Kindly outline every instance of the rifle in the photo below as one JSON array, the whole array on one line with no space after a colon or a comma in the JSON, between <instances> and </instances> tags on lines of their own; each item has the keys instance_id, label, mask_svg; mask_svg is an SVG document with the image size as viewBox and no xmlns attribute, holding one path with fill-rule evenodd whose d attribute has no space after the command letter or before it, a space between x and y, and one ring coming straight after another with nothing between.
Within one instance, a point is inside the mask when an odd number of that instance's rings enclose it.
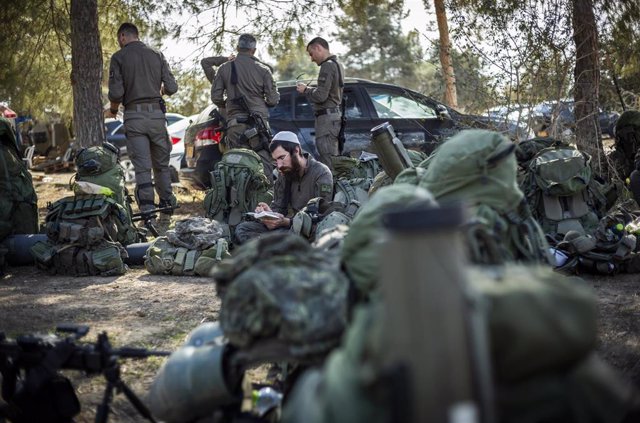
<instances>
[{"instance_id":1,"label":"rifle","mask_svg":"<svg viewBox=\"0 0 640 423\"><path fill-rule=\"evenodd\" d=\"M132 222L142 221L144 225L154 237L158 237L159 233L153 224L153 219L156 218L158 213L167 212L172 212L180 206L164 206L166 207L161 207L142 211L132 214Z\"/></svg>"},{"instance_id":2,"label":"rifle","mask_svg":"<svg viewBox=\"0 0 640 423\"><path fill-rule=\"evenodd\" d=\"M63 325L56 328L57 332L73 334L63 339L56 335L22 335L11 341L0 331L0 372L2 376L2 396L6 403L0 407L0 422L5 418L14 423L43 422L69 422L80 410L79 402L71 382L58 371L65 369L84 371L89 376L102 374L107 382L102 403L97 406L95 419L95 423L103 423L107 422L114 393L123 392L129 401L143 417L152 422L156 422L149 410L139 398L121 379L118 358L146 358L152 356L168 356L169 352L148 350L141 348L112 348L106 332L99 333L95 344L82 344L75 342L88 333L89 326Z\"/></svg>"},{"instance_id":3,"label":"rifle","mask_svg":"<svg viewBox=\"0 0 640 423\"><path fill-rule=\"evenodd\" d=\"M243 137L247 141L258 135L259 143L255 146L250 143L251 149L257 152L263 149L268 152L268 146L272 139L272 135L268 125L260 114L251 111L244 96L240 96L232 100L232 101L241 107L249 115L249 119L253 121L255 127L244 132Z\"/></svg>"}]
</instances>

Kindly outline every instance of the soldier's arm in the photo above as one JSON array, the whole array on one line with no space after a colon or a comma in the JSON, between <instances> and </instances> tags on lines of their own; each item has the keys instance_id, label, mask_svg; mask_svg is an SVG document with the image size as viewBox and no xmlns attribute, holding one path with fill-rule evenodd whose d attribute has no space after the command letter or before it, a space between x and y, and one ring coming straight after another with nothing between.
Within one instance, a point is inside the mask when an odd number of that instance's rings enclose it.
<instances>
[{"instance_id":1,"label":"soldier's arm","mask_svg":"<svg viewBox=\"0 0 640 423\"><path fill-rule=\"evenodd\" d=\"M274 80L271 72L265 72L264 82L265 102L269 107L273 107L277 105L280 99L280 95L277 89L276 84Z\"/></svg>"},{"instance_id":2,"label":"soldier's arm","mask_svg":"<svg viewBox=\"0 0 640 423\"><path fill-rule=\"evenodd\" d=\"M337 77L336 70L333 63L325 62L320 68L318 79L317 87L309 87L304 91L308 99L314 103L322 103L328 98L333 79Z\"/></svg>"},{"instance_id":3,"label":"soldier's arm","mask_svg":"<svg viewBox=\"0 0 640 423\"><path fill-rule=\"evenodd\" d=\"M203 58L200 63L203 70L206 76L210 83L214 83L213 82L215 78L216 72L213 68L215 66L219 66L229 60L229 57L223 56L215 56L211 57Z\"/></svg>"},{"instance_id":4,"label":"soldier's arm","mask_svg":"<svg viewBox=\"0 0 640 423\"><path fill-rule=\"evenodd\" d=\"M162 53L160 53L161 61L162 62L161 79L163 84L162 87L162 94L171 95L177 92L178 86L176 80L171 72L168 64Z\"/></svg>"},{"instance_id":5,"label":"soldier's arm","mask_svg":"<svg viewBox=\"0 0 640 423\"><path fill-rule=\"evenodd\" d=\"M323 167L323 171L318 175L315 181L315 197L321 197L328 201L333 201L333 178L331 173L327 168L326 171Z\"/></svg>"},{"instance_id":6,"label":"soldier's arm","mask_svg":"<svg viewBox=\"0 0 640 423\"><path fill-rule=\"evenodd\" d=\"M212 85L211 92L211 97L212 103L220 108L225 107L224 90L224 81L223 81L221 69L220 69L216 76Z\"/></svg>"},{"instance_id":7,"label":"soldier's arm","mask_svg":"<svg viewBox=\"0 0 640 423\"><path fill-rule=\"evenodd\" d=\"M124 94L124 85L119 61L116 56L112 56L110 63L109 74L109 79L108 83L109 89L108 94L108 98L113 106L115 103L115 109L122 102Z\"/></svg>"},{"instance_id":8,"label":"soldier's arm","mask_svg":"<svg viewBox=\"0 0 640 423\"><path fill-rule=\"evenodd\" d=\"M271 210L275 212L280 213L286 216L288 211L288 205L284 204L286 196L285 194L286 184L286 178L283 176L279 176L276 180L274 186L274 195L273 200L270 206Z\"/></svg>"}]
</instances>

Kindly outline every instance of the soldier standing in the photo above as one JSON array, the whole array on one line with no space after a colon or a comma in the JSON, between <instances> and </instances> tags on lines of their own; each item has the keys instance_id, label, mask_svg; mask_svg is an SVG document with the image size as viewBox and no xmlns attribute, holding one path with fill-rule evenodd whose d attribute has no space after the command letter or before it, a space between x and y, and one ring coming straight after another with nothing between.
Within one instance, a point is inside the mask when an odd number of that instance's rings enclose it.
<instances>
[{"instance_id":1,"label":"soldier standing","mask_svg":"<svg viewBox=\"0 0 640 423\"><path fill-rule=\"evenodd\" d=\"M297 83L297 93L304 93L314 105L315 125L315 142L319 155L319 160L333 170L330 157L340 155L338 138L342 124L341 107L344 82L342 66L336 61L336 56L331 54L327 40L317 36L309 42L306 49L313 62L320 66L320 70L316 87L311 87L303 83Z\"/></svg>"},{"instance_id":2,"label":"soldier standing","mask_svg":"<svg viewBox=\"0 0 640 423\"><path fill-rule=\"evenodd\" d=\"M130 23L123 23L118 30L117 35L121 49L112 55L110 65L108 97L110 101L110 108L104 112L106 117L116 117L120 103L124 105L124 122L127 151L135 170L136 186L135 195L139 209L143 211L155 208L154 197L154 185L159 198L159 207L177 206L177 201L172 192L169 162L172 145L168 135L165 117L166 108L162 96L175 94L178 88L177 84L162 53L150 48L140 41L137 27ZM168 225L171 213L166 211L160 214L161 223ZM150 174L153 168L153 182Z\"/></svg>"},{"instance_id":3,"label":"soldier standing","mask_svg":"<svg viewBox=\"0 0 640 423\"><path fill-rule=\"evenodd\" d=\"M265 172L269 177L273 168L268 148L271 135L268 120L269 115L268 108L276 106L280 97L270 67L260 61L254 56L256 49L256 38L249 34L243 34L238 38L237 49L237 55L234 60L225 63L221 65L214 80L211 93L212 102L220 108L226 108L227 118L226 147L233 148L248 148L253 150L261 156L265 168ZM269 134L263 134L259 132L261 126Z\"/></svg>"}]
</instances>

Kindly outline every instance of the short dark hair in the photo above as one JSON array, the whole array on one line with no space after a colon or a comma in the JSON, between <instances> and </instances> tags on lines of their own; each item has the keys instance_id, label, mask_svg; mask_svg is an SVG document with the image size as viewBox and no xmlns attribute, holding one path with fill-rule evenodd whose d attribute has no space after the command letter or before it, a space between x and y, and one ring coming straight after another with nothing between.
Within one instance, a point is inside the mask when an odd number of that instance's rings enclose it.
<instances>
[{"instance_id":1,"label":"short dark hair","mask_svg":"<svg viewBox=\"0 0 640 423\"><path fill-rule=\"evenodd\" d=\"M308 43L306 48L308 49L311 45L317 44L328 50L329 50L329 45L328 43L324 38L320 37L315 37Z\"/></svg>"},{"instance_id":2,"label":"short dark hair","mask_svg":"<svg viewBox=\"0 0 640 423\"><path fill-rule=\"evenodd\" d=\"M128 22L124 22L126 23L121 24L119 28L117 33L118 35L123 34L130 36L133 36L138 37L139 35L138 28L133 24Z\"/></svg>"},{"instance_id":3,"label":"short dark hair","mask_svg":"<svg viewBox=\"0 0 640 423\"><path fill-rule=\"evenodd\" d=\"M299 148L301 153L302 151L300 145L282 140L273 140L269 145L269 152L272 153L279 147L281 147L286 151L292 155L295 154L296 147L297 148Z\"/></svg>"}]
</instances>

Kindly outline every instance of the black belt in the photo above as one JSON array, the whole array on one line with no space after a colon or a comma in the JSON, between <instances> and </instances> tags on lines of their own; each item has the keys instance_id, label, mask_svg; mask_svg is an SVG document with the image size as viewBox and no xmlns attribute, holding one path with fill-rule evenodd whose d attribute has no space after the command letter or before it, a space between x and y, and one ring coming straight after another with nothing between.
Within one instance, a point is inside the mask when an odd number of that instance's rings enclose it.
<instances>
[{"instance_id":1,"label":"black belt","mask_svg":"<svg viewBox=\"0 0 640 423\"><path fill-rule=\"evenodd\" d=\"M151 103L141 103L129 104L125 106L125 111L150 112L156 110L162 110L161 106L158 102L155 102Z\"/></svg>"},{"instance_id":2,"label":"black belt","mask_svg":"<svg viewBox=\"0 0 640 423\"><path fill-rule=\"evenodd\" d=\"M331 114L340 113L340 108L336 107L332 108L330 108L318 110L314 112L314 116L316 117L321 116L327 114Z\"/></svg>"}]
</instances>

